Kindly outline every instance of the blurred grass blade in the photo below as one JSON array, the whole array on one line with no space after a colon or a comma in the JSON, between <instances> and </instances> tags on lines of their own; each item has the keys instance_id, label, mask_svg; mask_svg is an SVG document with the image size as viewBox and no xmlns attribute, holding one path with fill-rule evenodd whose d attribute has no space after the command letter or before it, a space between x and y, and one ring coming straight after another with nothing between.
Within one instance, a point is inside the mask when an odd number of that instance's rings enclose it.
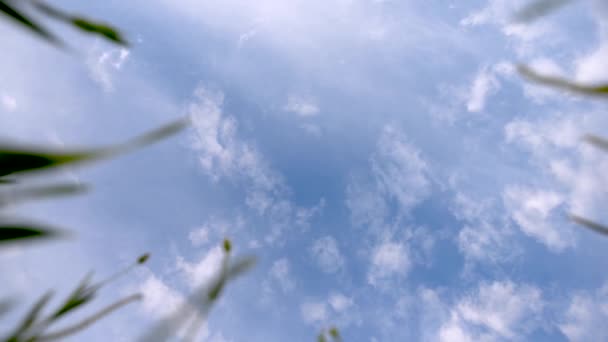
<instances>
[{"instance_id":1,"label":"blurred grass blade","mask_svg":"<svg viewBox=\"0 0 608 342\"><path fill-rule=\"evenodd\" d=\"M90 285L92 276L89 272L81 282L77 288L70 294L64 304L51 315L51 320L54 320L77 308L93 299L97 288Z\"/></svg>"},{"instance_id":2,"label":"blurred grass blade","mask_svg":"<svg viewBox=\"0 0 608 342\"><path fill-rule=\"evenodd\" d=\"M570 215L570 219L576 223L585 227L591 230L604 235L608 235L608 227L600 224L579 216L574 215Z\"/></svg>"},{"instance_id":3,"label":"blurred grass blade","mask_svg":"<svg viewBox=\"0 0 608 342\"><path fill-rule=\"evenodd\" d=\"M335 327L331 327L329 330L329 334L335 342L336 341L341 341L341 336L338 329Z\"/></svg>"},{"instance_id":4,"label":"blurred grass blade","mask_svg":"<svg viewBox=\"0 0 608 342\"><path fill-rule=\"evenodd\" d=\"M119 309L131 303L142 299L142 294L135 294L124 298L102 309L88 317L74 324L55 332L52 332L36 338L36 341L47 341L62 340L69 336L79 332L106 316Z\"/></svg>"},{"instance_id":5,"label":"blurred grass blade","mask_svg":"<svg viewBox=\"0 0 608 342\"><path fill-rule=\"evenodd\" d=\"M47 292L37 301L26 315L22 322L18 326L12 336L7 339L7 341L20 341L22 336L26 334L31 327L38 321L38 317L43 309L52 297L52 292Z\"/></svg>"},{"instance_id":6,"label":"blurred grass blade","mask_svg":"<svg viewBox=\"0 0 608 342\"><path fill-rule=\"evenodd\" d=\"M51 197L75 195L85 192L88 188L84 185L78 184L54 184L56 185L51 185L31 187L12 189L0 190L0 207L7 205L11 205L20 202L31 200L42 199Z\"/></svg>"},{"instance_id":7,"label":"blurred grass blade","mask_svg":"<svg viewBox=\"0 0 608 342\"><path fill-rule=\"evenodd\" d=\"M236 262L232 265L214 281L210 284L202 284L190 294L183 304L178 307L173 313L158 322L138 340L144 342L163 342L168 340L184 327L187 323L192 321L191 327L196 327L201 320L206 318L212 306L216 301L209 295L216 290L219 294L226 283L232 279L253 267L255 263L255 257L245 257ZM187 336L192 334L191 331Z\"/></svg>"},{"instance_id":8,"label":"blurred grass blade","mask_svg":"<svg viewBox=\"0 0 608 342\"><path fill-rule=\"evenodd\" d=\"M57 236L60 234L57 231L39 227L35 227L30 225L6 224L0 222L0 245L5 243L9 243L17 241L24 240L47 238L52 238Z\"/></svg>"},{"instance_id":9,"label":"blurred grass blade","mask_svg":"<svg viewBox=\"0 0 608 342\"><path fill-rule=\"evenodd\" d=\"M124 39L118 30L106 24L71 15L66 13L40 1L36 1L35 5L40 11L53 18L67 23L84 32L99 35L119 45L128 46L128 42Z\"/></svg>"},{"instance_id":10,"label":"blurred grass blade","mask_svg":"<svg viewBox=\"0 0 608 342\"><path fill-rule=\"evenodd\" d=\"M587 135L582 139L588 143L596 147L605 151L606 152L608 152L608 140L594 135Z\"/></svg>"},{"instance_id":11,"label":"blurred grass blade","mask_svg":"<svg viewBox=\"0 0 608 342\"><path fill-rule=\"evenodd\" d=\"M41 148L24 148L9 146L0 146L0 177L15 173L32 171L91 161L109 158L150 144L163 139L178 132L187 126L191 122L187 119L182 118L140 136L125 143L106 148L94 149L86 151L68 152L61 152L51 151Z\"/></svg>"},{"instance_id":12,"label":"blurred grass blade","mask_svg":"<svg viewBox=\"0 0 608 342\"><path fill-rule=\"evenodd\" d=\"M535 0L530 3L516 13L513 19L515 22L522 23L529 23L539 18L549 14L555 11L564 6L573 0Z\"/></svg>"},{"instance_id":13,"label":"blurred grass blade","mask_svg":"<svg viewBox=\"0 0 608 342\"><path fill-rule=\"evenodd\" d=\"M0 317L9 312L14 304L12 300L8 299L3 299L5 300L0 300Z\"/></svg>"},{"instance_id":14,"label":"blurred grass blade","mask_svg":"<svg viewBox=\"0 0 608 342\"><path fill-rule=\"evenodd\" d=\"M42 38L56 45L62 45L61 42L45 29L41 26L23 14L14 7L9 4L9 1L4 0L0 0L0 12L7 16L32 32L36 34Z\"/></svg>"},{"instance_id":15,"label":"blurred grass blade","mask_svg":"<svg viewBox=\"0 0 608 342\"><path fill-rule=\"evenodd\" d=\"M608 84L593 86L583 85L558 77L543 75L524 65L519 65L518 70L523 76L534 82L580 94L594 96L608 97Z\"/></svg>"}]
</instances>

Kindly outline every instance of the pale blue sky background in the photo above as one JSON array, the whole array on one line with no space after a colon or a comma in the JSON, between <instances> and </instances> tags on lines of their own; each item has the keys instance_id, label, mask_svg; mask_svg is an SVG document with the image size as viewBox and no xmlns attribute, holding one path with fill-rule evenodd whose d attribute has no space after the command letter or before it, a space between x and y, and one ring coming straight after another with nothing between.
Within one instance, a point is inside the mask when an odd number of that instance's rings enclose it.
<instances>
[{"instance_id":1,"label":"pale blue sky background","mask_svg":"<svg viewBox=\"0 0 608 342\"><path fill-rule=\"evenodd\" d=\"M123 267L144 251L153 253L149 265L104 290L96 306L133 291L143 291L146 300L106 319L73 340L132 341L151 323L171 311L192 288L209 279L220 261L219 243L226 235L233 240L236 254L256 254L260 261L253 271L229 286L200 335L203 341L313 341L320 328L335 323L348 341L597 341L608 340L608 276L604 274L608 240L566 221L569 211L606 223L608 156L579 141L584 133L608 134L605 102L578 97L524 83L513 67L523 61L543 72L589 82L608 81L608 33L606 5L601 0L578 1L533 24L512 24L511 17L526 1L257 0L137 1L56 1L57 6L107 20L122 29L133 45L129 51L56 27L68 43L81 51L75 55L58 51L3 20L0 24L0 138L58 146L87 146L120 141L175 118L190 114L196 122L191 129L162 143L99 165L62 171L57 178L94 184L94 191L84 196L24 206L18 211L75 231L74 239L0 251L0 281L4 294L21 300L22 308L48 288L70 289L91 268L101 277Z\"/></svg>"}]
</instances>

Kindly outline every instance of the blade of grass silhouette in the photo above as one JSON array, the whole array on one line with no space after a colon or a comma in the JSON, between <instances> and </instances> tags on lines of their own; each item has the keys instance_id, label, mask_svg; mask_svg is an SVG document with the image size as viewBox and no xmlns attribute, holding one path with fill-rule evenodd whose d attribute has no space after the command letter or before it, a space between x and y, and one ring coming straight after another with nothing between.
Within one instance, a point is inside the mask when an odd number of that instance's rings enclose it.
<instances>
[{"instance_id":1,"label":"blade of grass silhouette","mask_svg":"<svg viewBox=\"0 0 608 342\"><path fill-rule=\"evenodd\" d=\"M81 17L68 14L60 10L40 1L35 1L34 3L35 7L45 14L52 18L71 25L78 29L87 33L98 35L103 37L117 44L128 46L128 42L124 39L118 30L106 24L86 19Z\"/></svg>"},{"instance_id":2,"label":"blade of grass silhouette","mask_svg":"<svg viewBox=\"0 0 608 342\"><path fill-rule=\"evenodd\" d=\"M513 21L517 23L529 23L539 18L547 15L563 7L573 0L537 0L530 3L517 12L513 17Z\"/></svg>"},{"instance_id":3,"label":"blade of grass silhouette","mask_svg":"<svg viewBox=\"0 0 608 342\"><path fill-rule=\"evenodd\" d=\"M591 96L608 97L608 84L593 86L578 84L559 77L543 75L524 65L519 65L517 69L523 76L534 82L580 94Z\"/></svg>"},{"instance_id":4,"label":"blade of grass silhouette","mask_svg":"<svg viewBox=\"0 0 608 342\"><path fill-rule=\"evenodd\" d=\"M5 146L0 146L0 177L11 174L34 171L62 166L69 164L71 165L111 158L131 151L161 140L178 132L185 128L191 121L187 118L182 118L156 129L151 131L124 143L108 147L74 152L63 152L51 151L41 148L25 148Z\"/></svg>"},{"instance_id":5,"label":"blade of grass silhouette","mask_svg":"<svg viewBox=\"0 0 608 342\"><path fill-rule=\"evenodd\" d=\"M92 273L88 273L84 278L77 287L68 297L60 307L50 316L52 321L80 307L93 299L95 295L97 288L91 285Z\"/></svg>"},{"instance_id":6,"label":"blade of grass silhouette","mask_svg":"<svg viewBox=\"0 0 608 342\"><path fill-rule=\"evenodd\" d=\"M26 315L23 320L17 327L13 333L6 341L9 342L15 342L19 341L23 335L27 334L29 329L36 323L40 314L42 310L50 300L53 294L50 290L42 296L32 307Z\"/></svg>"},{"instance_id":7,"label":"blade of grass silhouette","mask_svg":"<svg viewBox=\"0 0 608 342\"><path fill-rule=\"evenodd\" d=\"M576 223L593 231L603 235L608 235L608 227L585 218L575 215L570 214L570 218L571 220Z\"/></svg>"},{"instance_id":8,"label":"blade of grass silhouette","mask_svg":"<svg viewBox=\"0 0 608 342\"><path fill-rule=\"evenodd\" d=\"M210 300L210 293L212 289L217 288L220 283L224 284L242 274L251 268L255 263L255 257L245 257L232 264L225 273L225 279L218 277L210 284L203 284L193 291L183 303L171 314L157 322L152 328L138 340L142 342L163 342L167 340L186 326L186 324L196 319L196 315L206 317L210 310L215 300Z\"/></svg>"},{"instance_id":9,"label":"blade of grass silhouette","mask_svg":"<svg viewBox=\"0 0 608 342\"><path fill-rule=\"evenodd\" d=\"M43 335L36 338L36 341L48 341L61 340L85 329L92 324L115 311L135 301L140 301L143 297L140 293L134 294L124 298L102 309L90 316L74 324L60 330Z\"/></svg>"},{"instance_id":10,"label":"blade of grass silhouette","mask_svg":"<svg viewBox=\"0 0 608 342\"><path fill-rule=\"evenodd\" d=\"M588 143L606 152L608 152L608 140L594 135L589 134L584 136L583 140Z\"/></svg>"},{"instance_id":11,"label":"blade of grass silhouette","mask_svg":"<svg viewBox=\"0 0 608 342\"><path fill-rule=\"evenodd\" d=\"M0 0L0 12L19 24L26 28L40 37L57 46L62 46L62 43L53 35L48 31L12 6L5 0Z\"/></svg>"},{"instance_id":12,"label":"blade of grass silhouette","mask_svg":"<svg viewBox=\"0 0 608 342\"><path fill-rule=\"evenodd\" d=\"M13 243L18 241L36 239L42 239L55 238L65 234L57 230L27 224L9 223L0 221L0 246L5 243Z\"/></svg>"},{"instance_id":13,"label":"blade of grass silhouette","mask_svg":"<svg viewBox=\"0 0 608 342\"><path fill-rule=\"evenodd\" d=\"M49 197L66 196L84 193L88 188L87 186L80 184L54 184L56 185L34 186L12 189L0 190L0 207L9 205L13 205L23 201L44 199Z\"/></svg>"}]
</instances>

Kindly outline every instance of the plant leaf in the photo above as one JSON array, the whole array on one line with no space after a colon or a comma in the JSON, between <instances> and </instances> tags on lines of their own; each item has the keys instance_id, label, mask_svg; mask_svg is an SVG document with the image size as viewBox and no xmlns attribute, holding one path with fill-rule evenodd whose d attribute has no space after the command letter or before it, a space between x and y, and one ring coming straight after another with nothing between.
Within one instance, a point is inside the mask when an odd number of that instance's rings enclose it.
<instances>
[{"instance_id":1,"label":"plant leaf","mask_svg":"<svg viewBox=\"0 0 608 342\"><path fill-rule=\"evenodd\" d=\"M12 336L7 339L7 341L19 341L21 336L27 332L37 321L40 313L44 307L52 297L53 293L49 291L45 294L34 304L21 323L16 329Z\"/></svg>"},{"instance_id":2,"label":"plant leaf","mask_svg":"<svg viewBox=\"0 0 608 342\"><path fill-rule=\"evenodd\" d=\"M576 223L585 227L591 230L604 235L608 235L608 227L582 217L574 215L570 215L570 219Z\"/></svg>"},{"instance_id":3,"label":"plant leaf","mask_svg":"<svg viewBox=\"0 0 608 342\"><path fill-rule=\"evenodd\" d=\"M54 320L79 307L93 299L96 293L97 287L91 286L90 281L92 276L93 275L89 273L81 282L78 287L74 290L63 304L55 312L51 317Z\"/></svg>"},{"instance_id":4,"label":"plant leaf","mask_svg":"<svg viewBox=\"0 0 608 342\"><path fill-rule=\"evenodd\" d=\"M26 225L8 224L0 223L0 244L5 243L13 242L16 240L47 238L55 237L59 235L59 232L54 230Z\"/></svg>"},{"instance_id":5,"label":"plant leaf","mask_svg":"<svg viewBox=\"0 0 608 342\"><path fill-rule=\"evenodd\" d=\"M0 190L0 207L4 205L8 205L28 200L41 199L51 197L72 195L85 192L88 188L84 185L78 184L54 184L56 185L51 185L31 187L2 190Z\"/></svg>"},{"instance_id":6,"label":"plant leaf","mask_svg":"<svg viewBox=\"0 0 608 342\"><path fill-rule=\"evenodd\" d=\"M556 88L558 88L580 94L592 96L599 96L604 97L608 96L608 84L593 86L578 84L562 78L558 77L543 75L524 65L519 65L518 68L519 73L525 77L535 82Z\"/></svg>"},{"instance_id":7,"label":"plant leaf","mask_svg":"<svg viewBox=\"0 0 608 342\"><path fill-rule=\"evenodd\" d=\"M103 148L72 152L64 152L52 151L42 148L28 148L8 146L0 146L0 177L15 173L32 171L56 167L70 164L74 164L109 158L150 144L163 139L178 132L187 126L191 122L187 119L182 118L156 129L142 135L125 143Z\"/></svg>"},{"instance_id":8,"label":"plant leaf","mask_svg":"<svg viewBox=\"0 0 608 342\"><path fill-rule=\"evenodd\" d=\"M0 0L0 12L12 19L40 37L56 45L62 46L60 41L54 36L41 26L32 20L12 6L8 2L4 0Z\"/></svg>"},{"instance_id":9,"label":"plant leaf","mask_svg":"<svg viewBox=\"0 0 608 342\"><path fill-rule=\"evenodd\" d=\"M119 45L128 46L128 42L124 39L118 30L106 24L94 21L77 16L71 15L40 1L36 1L35 5L40 11L53 18L67 23L84 32L99 35Z\"/></svg>"},{"instance_id":10,"label":"plant leaf","mask_svg":"<svg viewBox=\"0 0 608 342\"><path fill-rule=\"evenodd\" d=\"M573 0L535 0L527 5L516 13L514 17L514 22L524 23L528 23L557 10L567 4Z\"/></svg>"}]
</instances>

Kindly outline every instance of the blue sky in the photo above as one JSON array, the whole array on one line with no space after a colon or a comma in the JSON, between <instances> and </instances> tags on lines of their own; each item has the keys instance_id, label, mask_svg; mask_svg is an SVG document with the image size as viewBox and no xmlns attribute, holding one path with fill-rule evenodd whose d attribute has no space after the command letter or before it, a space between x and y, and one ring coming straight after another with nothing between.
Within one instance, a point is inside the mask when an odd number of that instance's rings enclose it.
<instances>
[{"instance_id":1,"label":"blue sky","mask_svg":"<svg viewBox=\"0 0 608 342\"><path fill-rule=\"evenodd\" d=\"M175 118L190 114L195 124L188 131L152 147L91 167L62 170L56 178L94 185L92 192L80 197L27 205L14 210L75 231L71 240L0 250L0 277L4 294L21 300L23 308L47 288L69 289L91 268L101 277L123 267L144 251L153 254L148 265L104 290L97 305L134 291L141 291L146 299L105 320L73 340L133 341L154 321L171 312L189 292L212 277L221 259L220 240L229 236L237 254L254 254L260 259L255 269L228 287L199 336L202 341L312 341L323 326L338 325L346 341L568 341L608 340L608 279L603 262L608 256L607 239L567 222L568 212L606 223L608 156L581 142L584 133L607 134L606 103L524 83L513 67L523 61L540 71L592 83L608 80L608 8L600 0L578 1L545 18L529 24L514 24L510 18L526 1L479 1L301 0L111 1L93 3L58 1L57 6L107 20L121 28L133 44L129 51L56 27L79 53L60 52L2 20L0 42L0 115L0 138L56 146L89 146L120 141Z\"/></svg>"}]
</instances>

